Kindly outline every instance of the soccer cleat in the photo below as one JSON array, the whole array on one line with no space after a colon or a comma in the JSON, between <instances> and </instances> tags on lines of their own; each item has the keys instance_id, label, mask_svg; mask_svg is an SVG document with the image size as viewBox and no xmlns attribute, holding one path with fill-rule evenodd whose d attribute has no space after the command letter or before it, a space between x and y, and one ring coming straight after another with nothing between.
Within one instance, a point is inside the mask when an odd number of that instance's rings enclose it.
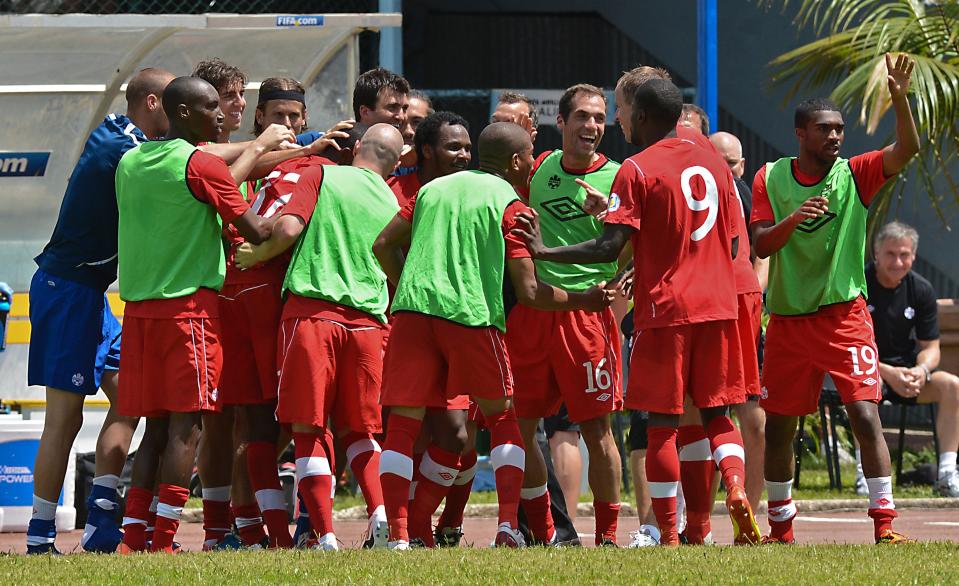
<instances>
[{"instance_id":1,"label":"soccer cleat","mask_svg":"<svg viewBox=\"0 0 959 586\"><path fill-rule=\"evenodd\" d=\"M726 499L726 504L730 518L732 522L734 531L734 543L738 545L753 545L760 544L762 540L761 534L746 496L745 491L742 486L735 486L730 489Z\"/></svg>"},{"instance_id":2,"label":"soccer cleat","mask_svg":"<svg viewBox=\"0 0 959 586\"><path fill-rule=\"evenodd\" d=\"M389 527L387 521L374 516L370 518L366 534L366 538L363 544L363 549L379 549L386 548L389 541Z\"/></svg>"},{"instance_id":3,"label":"soccer cleat","mask_svg":"<svg viewBox=\"0 0 959 586\"><path fill-rule=\"evenodd\" d=\"M226 535L208 549L206 549L207 545L208 544L204 543L204 551L228 551L244 549L244 545L237 535L231 532L226 534Z\"/></svg>"},{"instance_id":4,"label":"soccer cleat","mask_svg":"<svg viewBox=\"0 0 959 586\"><path fill-rule=\"evenodd\" d=\"M313 550L324 551L338 551L339 549L337 539L333 533L328 533L323 535L312 548Z\"/></svg>"},{"instance_id":5,"label":"soccer cleat","mask_svg":"<svg viewBox=\"0 0 959 586\"><path fill-rule=\"evenodd\" d=\"M934 483L933 491L935 495L954 498L959 497L959 475L955 472L945 477L941 477Z\"/></svg>"},{"instance_id":6,"label":"soccer cleat","mask_svg":"<svg viewBox=\"0 0 959 586\"><path fill-rule=\"evenodd\" d=\"M410 543L405 540L398 540L396 541L389 541L387 546L389 550L394 551L406 551L411 549Z\"/></svg>"},{"instance_id":7,"label":"soccer cleat","mask_svg":"<svg viewBox=\"0 0 959 586\"><path fill-rule=\"evenodd\" d=\"M906 536L891 529L884 529L876 539L876 544L900 544L915 543L916 541Z\"/></svg>"},{"instance_id":8,"label":"soccer cleat","mask_svg":"<svg viewBox=\"0 0 959 586\"><path fill-rule=\"evenodd\" d=\"M305 532L300 535L294 545L294 549L312 549L318 543L318 539L310 532Z\"/></svg>"},{"instance_id":9,"label":"soccer cleat","mask_svg":"<svg viewBox=\"0 0 959 586\"><path fill-rule=\"evenodd\" d=\"M869 496L869 490L868 485L864 476L860 474L861 475L857 475L854 487L856 494L860 496Z\"/></svg>"},{"instance_id":10,"label":"soccer cleat","mask_svg":"<svg viewBox=\"0 0 959 586\"><path fill-rule=\"evenodd\" d=\"M47 554L55 556L59 556L63 554L56 548L54 543L47 543L39 545L27 545L27 555L42 555Z\"/></svg>"},{"instance_id":11,"label":"soccer cleat","mask_svg":"<svg viewBox=\"0 0 959 586\"><path fill-rule=\"evenodd\" d=\"M614 548L619 548L619 546L613 539L609 538L603 538L597 547Z\"/></svg>"},{"instance_id":12,"label":"soccer cleat","mask_svg":"<svg viewBox=\"0 0 959 586\"><path fill-rule=\"evenodd\" d=\"M526 546L523 535L517 530L512 528L508 522L504 522L499 525L497 534L491 547L496 547L521 548Z\"/></svg>"},{"instance_id":13,"label":"soccer cleat","mask_svg":"<svg viewBox=\"0 0 959 586\"><path fill-rule=\"evenodd\" d=\"M436 527L434 534L434 539L437 547L458 547L463 536L462 527Z\"/></svg>"},{"instance_id":14,"label":"soccer cleat","mask_svg":"<svg viewBox=\"0 0 959 586\"><path fill-rule=\"evenodd\" d=\"M639 530L630 532L628 536L632 539L625 547L628 549L642 548L647 547L654 547L659 545L659 540L658 536L654 535L651 527L647 525L643 525Z\"/></svg>"},{"instance_id":15,"label":"soccer cleat","mask_svg":"<svg viewBox=\"0 0 959 586\"><path fill-rule=\"evenodd\" d=\"M766 545L795 545L796 543L795 539L787 540L769 535L762 537L761 544Z\"/></svg>"}]
</instances>

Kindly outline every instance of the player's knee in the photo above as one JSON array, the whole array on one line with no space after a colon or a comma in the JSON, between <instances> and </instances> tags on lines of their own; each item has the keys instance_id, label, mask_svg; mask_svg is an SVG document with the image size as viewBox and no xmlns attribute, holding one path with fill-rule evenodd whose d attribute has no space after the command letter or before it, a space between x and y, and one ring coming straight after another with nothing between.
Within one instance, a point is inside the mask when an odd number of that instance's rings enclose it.
<instances>
[{"instance_id":1,"label":"player's knee","mask_svg":"<svg viewBox=\"0 0 959 586\"><path fill-rule=\"evenodd\" d=\"M580 430L584 441L588 447L601 445L607 438L611 438L611 430L608 418L604 416L597 418L580 422Z\"/></svg>"}]
</instances>

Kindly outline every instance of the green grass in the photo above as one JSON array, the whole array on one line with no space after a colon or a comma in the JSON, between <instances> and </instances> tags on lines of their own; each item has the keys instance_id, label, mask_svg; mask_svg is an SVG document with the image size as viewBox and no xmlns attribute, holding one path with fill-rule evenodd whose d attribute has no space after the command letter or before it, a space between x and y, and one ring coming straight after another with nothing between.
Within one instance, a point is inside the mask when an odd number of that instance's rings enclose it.
<instances>
[{"instance_id":1,"label":"green grass","mask_svg":"<svg viewBox=\"0 0 959 586\"><path fill-rule=\"evenodd\" d=\"M89 583L194 585L263 583L382 584L570 584L682 583L729 585L735 583L776 584L858 583L909 584L959 583L959 554L954 544L925 543L899 546L856 546L842 545L742 547L699 546L674 549L625 550L599 549L533 549L518 551L471 549L399 552L351 550L337 553L289 551L190 553L177 556L139 555L129 557L77 555L58 558L5 555L0 558L0 574L8 584L85 584Z\"/></svg>"}]
</instances>

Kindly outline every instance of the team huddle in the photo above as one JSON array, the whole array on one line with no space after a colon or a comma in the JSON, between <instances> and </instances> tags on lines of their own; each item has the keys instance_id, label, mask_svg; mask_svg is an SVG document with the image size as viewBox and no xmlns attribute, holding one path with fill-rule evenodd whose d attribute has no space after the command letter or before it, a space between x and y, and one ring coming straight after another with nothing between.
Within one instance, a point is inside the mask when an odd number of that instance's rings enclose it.
<instances>
[{"instance_id":1,"label":"team huddle","mask_svg":"<svg viewBox=\"0 0 959 586\"><path fill-rule=\"evenodd\" d=\"M84 397L102 387L113 403L99 440L83 548L94 552L179 552L175 538L195 465L202 486L205 550L297 547L337 550L332 506L339 472L348 466L365 500L369 521L364 548L458 546L477 463L476 431L488 429L498 505L497 547L566 546L554 522L546 460L535 439L541 420L564 408L587 444L597 546L616 546L622 466L609 416L624 408L647 413L645 471L653 511L629 546L710 543L713 475L718 466L736 544L793 543L792 448L798 417L815 411L825 373L833 377L861 449L877 544L909 541L891 528L895 515L889 457L876 410L881 393L864 272L867 205L919 149L907 95L913 62L886 56L888 86L897 120L895 143L885 149L842 160L843 117L828 100L806 100L795 111L800 155L765 164L754 177L751 213L738 190L723 132L711 137L685 116L682 95L665 70L643 66L623 73L615 88L616 121L638 153L619 164L597 152L608 123L606 93L589 83L571 86L558 103L562 148L534 156L536 112L521 95L506 93L473 150L468 122L453 112L437 111L400 76L378 67L359 76L353 96L354 120L343 121L324 133L306 132L305 88L294 79L270 78L260 85L252 141L230 142L245 109L243 73L219 60L202 62L191 77L144 69L127 85L128 116L112 114L93 132L70 181L53 238L39 257L31 292L30 384L46 385L49 410L38 459L28 553L54 553L56 501ZM276 460L293 440L299 515L292 535ZM115 521L119 475L139 417L146 420L120 525ZM125 309L122 335L103 294L117 277ZM762 375L756 358L764 291L770 318ZM631 322L628 384L623 384L621 321ZM766 489L770 530L764 537L753 515ZM767 286L754 270L755 258L770 258Z\"/></svg>"}]
</instances>

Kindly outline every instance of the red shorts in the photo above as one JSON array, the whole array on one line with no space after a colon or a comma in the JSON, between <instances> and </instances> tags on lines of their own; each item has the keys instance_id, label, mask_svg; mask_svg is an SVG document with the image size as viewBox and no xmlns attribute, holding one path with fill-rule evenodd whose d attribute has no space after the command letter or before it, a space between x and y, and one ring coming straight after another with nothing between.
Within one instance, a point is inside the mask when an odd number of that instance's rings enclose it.
<instances>
[{"instance_id":1,"label":"red shorts","mask_svg":"<svg viewBox=\"0 0 959 586\"><path fill-rule=\"evenodd\" d=\"M862 400L877 402L881 400L881 380L878 370L878 357L872 320L865 301L860 297L853 301L828 306L811 315L792 317L773 315L767 327L762 384L762 407L771 413L789 416L800 416L815 412L817 408L825 374L830 374L844 404Z\"/></svg>"},{"instance_id":2,"label":"red shorts","mask_svg":"<svg viewBox=\"0 0 959 586\"><path fill-rule=\"evenodd\" d=\"M762 305L762 294L758 292L737 294L738 308L737 328L739 336L739 342L743 364L743 377L745 389L747 396L756 397L761 394L758 360L758 343L761 327Z\"/></svg>"},{"instance_id":3,"label":"red shorts","mask_svg":"<svg viewBox=\"0 0 959 586\"><path fill-rule=\"evenodd\" d=\"M736 320L724 320L648 329L636 332L630 360L630 376L625 406L630 409L662 414L683 414L684 395L689 395L697 408L707 408L743 403L746 397L743 384L742 361L739 345Z\"/></svg>"},{"instance_id":4,"label":"red shorts","mask_svg":"<svg viewBox=\"0 0 959 586\"><path fill-rule=\"evenodd\" d=\"M276 338L282 312L281 283L272 282L255 285L247 284L225 285L219 294L223 356L223 370L220 386L220 400L223 405L241 405L269 403L277 399L277 345Z\"/></svg>"},{"instance_id":5,"label":"red shorts","mask_svg":"<svg viewBox=\"0 0 959 586\"><path fill-rule=\"evenodd\" d=\"M412 312L400 312L393 317L389 347L386 354L382 403L386 406L431 407L446 407L448 400L460 395L470 395L484 399L508 398L513 395L513 382L503 334L494 327L468 327L440 318Z\"/></svg>"},{"instance_id":6,"label":"red shorts","mask_svg":"<svg viewBox=\"0 0 959 586\"><path fill-rule=\"evenodd\" d=\"M145 318L128 315L124 318L121 351L122 374L119 378L118 411L121 415L135 417L159 417L174 412L218 411L218 388L222 366L222 352L220 344L220 318Z\"/></svg>"},{"instance_id":7,"label":"red shorts","mask_svg":"<svg viewBox=\"0 0 959 586\"><path fill-rule=\"evenodd\" d=\"M515 380L516 391L514 401L517 416L526 419L536 419L556 414L565 402L570 421L579 422L597 418L621 409L623 400L620 363L621 343L614 315L608 307L604 312L570 311L544 311L518 305L511 311L507 323L506 339Z\"/></svg>"},{"instance_id":8,"label":"red shorts","mask_svg":"<svg viewBox=\"0 0 959 586\"><path fill-rule=\"evenodd\" d=\"M296 423L328 428L331 419L338 430L375 433L382 431L381 410L379 404L382 367L382 328L376 327L344 324L320 318L301 318L284 318L278 337L279 391L278 395L277 418L280 423Z\"/></svg>"}]
</instances>

